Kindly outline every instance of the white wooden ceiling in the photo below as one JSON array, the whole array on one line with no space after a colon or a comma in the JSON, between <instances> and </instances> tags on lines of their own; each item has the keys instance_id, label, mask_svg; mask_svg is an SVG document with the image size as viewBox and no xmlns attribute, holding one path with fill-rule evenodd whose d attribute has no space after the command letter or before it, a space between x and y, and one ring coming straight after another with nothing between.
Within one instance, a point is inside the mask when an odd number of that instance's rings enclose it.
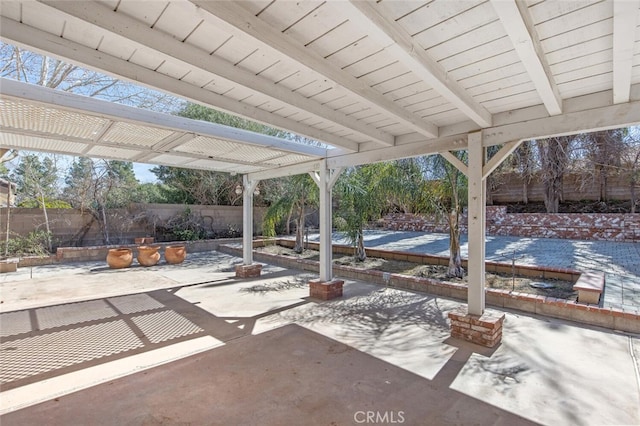
<instances>
[{"instance_id":1,"label":"white wooden ceiling","mask_svg":"<svg viewBox=\"0 0 640 426\"><path fill-rule=\"evenodd\" d=\"M301 1L279 0L223 1L190 0L162 1L111 0L105 1L1 1L0 6L0 35L3 41L45 53L204 104L318 140L339 148L328 152L329 157L349 156L335 164L398 157L461 147L461 135L483 129L488 144L500 144L510 140L640 123L640 0L603 1L539 0L461 0Z\"/></svg>"}]
</instances>

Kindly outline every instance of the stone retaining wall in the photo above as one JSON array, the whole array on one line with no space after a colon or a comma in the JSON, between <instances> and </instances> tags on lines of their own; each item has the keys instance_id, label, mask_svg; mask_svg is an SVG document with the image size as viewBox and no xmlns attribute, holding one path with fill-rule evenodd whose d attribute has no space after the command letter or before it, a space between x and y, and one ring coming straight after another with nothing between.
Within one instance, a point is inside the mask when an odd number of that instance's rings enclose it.
<instances>
[{"instance_id":1,"label":"stone retaining wall","mask_svg":"<svg viewBox=\"0 0 640 426\"><path fill-rule=\"evenodd\" d=\"M510 214L506 212L506 206L487 206L486 217L487 235L517 236L525 237L591 240L625 241L629 242L640 241L640 214L564 214L524 213ZM390 230L448 233L448 227L446 220L435 215L395 214L389 214L383 218L384 227ZM463 233L467 233L467 217L465 212L460 223L460 228Z\"/></svg>"}]
</instances>

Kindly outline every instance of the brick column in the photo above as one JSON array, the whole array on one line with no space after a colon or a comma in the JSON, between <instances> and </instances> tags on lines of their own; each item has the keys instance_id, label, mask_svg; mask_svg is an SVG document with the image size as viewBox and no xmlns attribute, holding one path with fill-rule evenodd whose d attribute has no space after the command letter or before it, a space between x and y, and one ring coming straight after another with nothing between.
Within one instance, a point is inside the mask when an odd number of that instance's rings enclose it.
<instances>
[{"instance_id":1,"label":"brick column","mask_svg":"<svg viewBox=\"0 0 640 426\"><path fill-rule=\"evenodd\" d=\"M343 285L344 281L335 279L330 281L321 281L320 279L316 279L309 282L310 290L310 297L319 299L324 300L328 300L336 298L342 297L343 293Z\"/></svg>"},{"instance_id":2,"label":"brick column","mask_svg":"<svg viewBox=\"0 0 640 426\"><path fill-rule=\"evenodd\" d=\"M235 268L236 277L241 278L247 278L260 277L261 273L262 264L255 263L251 265L236 265Z\"/></svg>"},{"instance_id":3,"label":"brick column","mask_svg":"<svg viewBox=\"0 0 640 426\"><path fill-rule=\"evenodd\" d=\"M465 305L453 311L449 312L448 316L451 321L451 336L460 339L465 340L487 347L493 347L500 343L502 336L502 327L506 314L487 310L481 315L469 314Z\"/></svg>"}]
</instances>

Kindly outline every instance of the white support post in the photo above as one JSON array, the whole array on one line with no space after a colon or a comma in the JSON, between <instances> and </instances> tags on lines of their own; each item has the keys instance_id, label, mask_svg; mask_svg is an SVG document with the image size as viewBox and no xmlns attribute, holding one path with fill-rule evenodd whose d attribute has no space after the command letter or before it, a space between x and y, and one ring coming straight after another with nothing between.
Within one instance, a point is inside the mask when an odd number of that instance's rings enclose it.
<instances>
[{"instance_id":1,"label":"white support post","mask_svg":"<svg viewBox=\"0 0 640 426\"><path fill-rule=\"evenodd\" d=\"M331 282L332 278L332 189L343 168L337 168L332 170L328 169L326 160L322 160L319 173L311 172L309 173L319 188L319 199L320 205L319 209L320 231L319 278L321 282Z\"/></svg>"},{"instance_id":2,"label":"white support post","mask_svg":"<svg viewBox=\"0 0 640 426\"><path fill-rule=\"evenodd\" d=\"M329 186L329 171L326 167L325 162L319 172L320 182L319 188L320 214L320 249L319 260L320 264L319 269L320 281L327 282L332 280L332 204L331 189Z\"/></svg>"},{"instance_id":3,"label":"white support post","mask_svg":"<svg viewBox=\"0 0 640 426\"><path fill-rule=\"evenodd\" d=\"M485 244L486 180L483 175L484 157L484 149L482 143L482 131L468 134L468 267L468 313L474 315L482 315L485 308Z\"/></svg>"},{"instance_id":4,"label":"white support post","mask_svg":"<svg viewBox=\"0 0 640 426\"><path fill-rule=\"evenodd\" d=\"M259 181L249 181L248 177L244 174L243 179L243 264L248 266L253 264L253 257L252 253L253 243L253 193Z\"/></svg>"},{"instance_id":5,"label":"white support post","mask_svg":"<svg viewBox=\"0 0 640 426\"><path fill-rule=\"evenodd\" d=\"M322 300L327 300L342 297L344 280L334 280L332 274L332 189L343 168L337 168L332 170L327 167L327 160L322 160L319 173L309 173L319 188L319 198L320 204L319 208L320 232L319 279L314 279L309 282L310 288L310 297Z\"/></svg>"}]
</instances>

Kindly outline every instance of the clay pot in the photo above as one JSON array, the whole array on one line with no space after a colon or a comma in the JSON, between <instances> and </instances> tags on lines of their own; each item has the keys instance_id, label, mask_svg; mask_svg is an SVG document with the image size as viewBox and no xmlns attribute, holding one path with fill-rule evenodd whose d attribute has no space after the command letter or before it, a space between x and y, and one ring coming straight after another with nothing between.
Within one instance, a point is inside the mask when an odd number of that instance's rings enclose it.
<instances>
[{"instance_id":1,"label":"clay pot","mask_svg":"<svg viewBox=\"0 0 640 426\"><path fill-rule=\"evenodd\" d=\"M132 263L133 259L133 254L131 249L127 248L117 248L115 249L109 249L108 254L106 260L110 268L117 269L125 268L129 267Z\"/></svg>"},{"instance_id":2,"label":"clay pot","mask_svg":"<svg viewBox=\"0 0 640 426\"><path fill-rule=\"evenodd\" d=\"M134 243L137 244L143 245L152 244L154 241L154 237L136 237L138 238L134 238Z\"/></svg>"},{"instance_id":3,"label":"clay pot","mask_svg":"<svg viewBox=\"0 0 640 426\"><path fill-rule=\"evenodd\" d=\"M145 266L154 266L159 262L160 258L160 254L159 252L160 246L138 246L138 252L137 259L140 265Z\"/></svg>"},{"instance_id":4,"label":"clay pot","mask_svg":"<svg viewBox=\"0 0 640 426\"><path fill-rule=\"evenodd\" d=\"M183 245L174 245L165 247L165 260L170 264L177 264L181 263L185 260L187 252L186 251L186 247Z\"/></svg>"}]
</instances>

